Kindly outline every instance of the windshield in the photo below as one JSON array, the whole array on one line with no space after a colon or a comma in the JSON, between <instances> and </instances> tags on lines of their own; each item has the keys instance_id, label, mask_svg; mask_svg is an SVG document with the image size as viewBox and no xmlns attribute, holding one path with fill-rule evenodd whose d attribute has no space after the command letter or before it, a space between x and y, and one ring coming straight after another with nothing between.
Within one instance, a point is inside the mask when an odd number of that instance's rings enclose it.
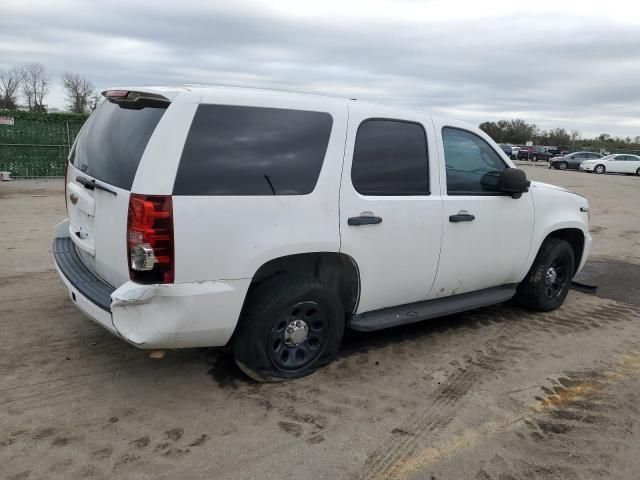
<instances>
[{"instance_id":1,"label":"windshield","mask_svg":"<svg viewBox=\"0 0 640 480\"><path fill-rule=\"evenodd\" d=\"M114 186L125 189L130 190L142 155L153 132L167 108L146 107L137 109L121 107L106 100L91 116L85 124L78 136L75 147L71 155L70 162L77 168L95 178Z\"/></svg>"}]
</instances>

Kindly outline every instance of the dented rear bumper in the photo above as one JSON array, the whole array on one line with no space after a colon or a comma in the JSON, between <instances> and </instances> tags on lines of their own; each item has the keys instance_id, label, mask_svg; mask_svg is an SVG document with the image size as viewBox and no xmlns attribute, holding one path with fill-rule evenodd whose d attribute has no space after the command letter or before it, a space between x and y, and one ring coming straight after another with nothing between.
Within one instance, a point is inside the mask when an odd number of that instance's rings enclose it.
<instances>
[{"instance_id":1,"label":"dented rear bumper","mask_svg":"<svg viewBox=\"0 0 640 480\"><path fill-rule=\"evenodd\" d=\"M136 347L147 349L221 346L226 344L234 331L250 281L249 279L144 285L129 281L116 289L103 282L82 263L70 239L56 238L53 249L56 269L76 306L93 321Z\"/></svg>"}]
</instances>

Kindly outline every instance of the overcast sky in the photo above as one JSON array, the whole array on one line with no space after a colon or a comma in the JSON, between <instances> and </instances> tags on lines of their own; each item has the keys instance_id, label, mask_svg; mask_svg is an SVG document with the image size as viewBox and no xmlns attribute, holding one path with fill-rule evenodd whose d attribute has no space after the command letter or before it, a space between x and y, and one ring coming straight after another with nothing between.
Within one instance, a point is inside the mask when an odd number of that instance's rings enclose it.
<instances>
[{"instance_id":1,"label":"overcast sky","mask_svg":"<svg viewBox=\"0 0 640 480\"><path fill-rule=\"evenodd\" d=\"M146 1L2 0L0 8L0 69L36 60L46 65L54 86L48 100L50 107L65 107L58 76L64 71L80 72L101 88L121 84L200 83L252 86L344 96L412 107L473 122L521 117L543 128L561 127L580 130L585 137L605 132L623 137L640 135L640 1L532 0L526 2L494 0L470 1L401 1L307 0L227 1Z\"/></svg>"}]
</instances>

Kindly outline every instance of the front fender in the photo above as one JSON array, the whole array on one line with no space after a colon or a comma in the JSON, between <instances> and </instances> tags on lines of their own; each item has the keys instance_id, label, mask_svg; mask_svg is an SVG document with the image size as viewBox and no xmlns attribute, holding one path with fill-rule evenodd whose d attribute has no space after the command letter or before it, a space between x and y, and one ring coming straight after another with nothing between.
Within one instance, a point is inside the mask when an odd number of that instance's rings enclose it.
<instances>
[{"instance_id":1,"label":"front fender","mask_svg":"<svg viewBox=\"0 0 640 480\"><path fill-rule=\"evenodd\" d=\"M558 188L553 188L538 184L532 183L532 191L534 200L535 216L535 224L530 252L525 267L520 274L520 281L522 281L531 267L543 242L554 232L561 230L572 229L579 230L584 235L584 247L581 259L576 273L580 271L584 265L590 250L592 239L589 233L588 216L588 202L584 197Z\"/></svg>"}]
</instances>

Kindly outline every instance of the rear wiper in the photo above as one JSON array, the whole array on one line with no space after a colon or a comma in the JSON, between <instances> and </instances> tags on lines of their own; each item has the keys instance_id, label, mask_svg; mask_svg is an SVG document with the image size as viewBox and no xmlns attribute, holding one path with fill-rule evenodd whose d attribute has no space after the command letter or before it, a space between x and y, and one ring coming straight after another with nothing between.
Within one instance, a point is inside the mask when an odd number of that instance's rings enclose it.
<instances>
[{"instance_id":1,"label":"rear wiper","mask_svg":"<svg viewBox=\"0 0 640 480\"><path fill-rule=\"evenodd\" d=\"M91 180L87 178L82 176L76 177L76 181L81 184L86 188L90 190L98 189L112 194L117 196L117 192L106 187L96 183L95 180Z\"/></svg>"}]
</instances>

